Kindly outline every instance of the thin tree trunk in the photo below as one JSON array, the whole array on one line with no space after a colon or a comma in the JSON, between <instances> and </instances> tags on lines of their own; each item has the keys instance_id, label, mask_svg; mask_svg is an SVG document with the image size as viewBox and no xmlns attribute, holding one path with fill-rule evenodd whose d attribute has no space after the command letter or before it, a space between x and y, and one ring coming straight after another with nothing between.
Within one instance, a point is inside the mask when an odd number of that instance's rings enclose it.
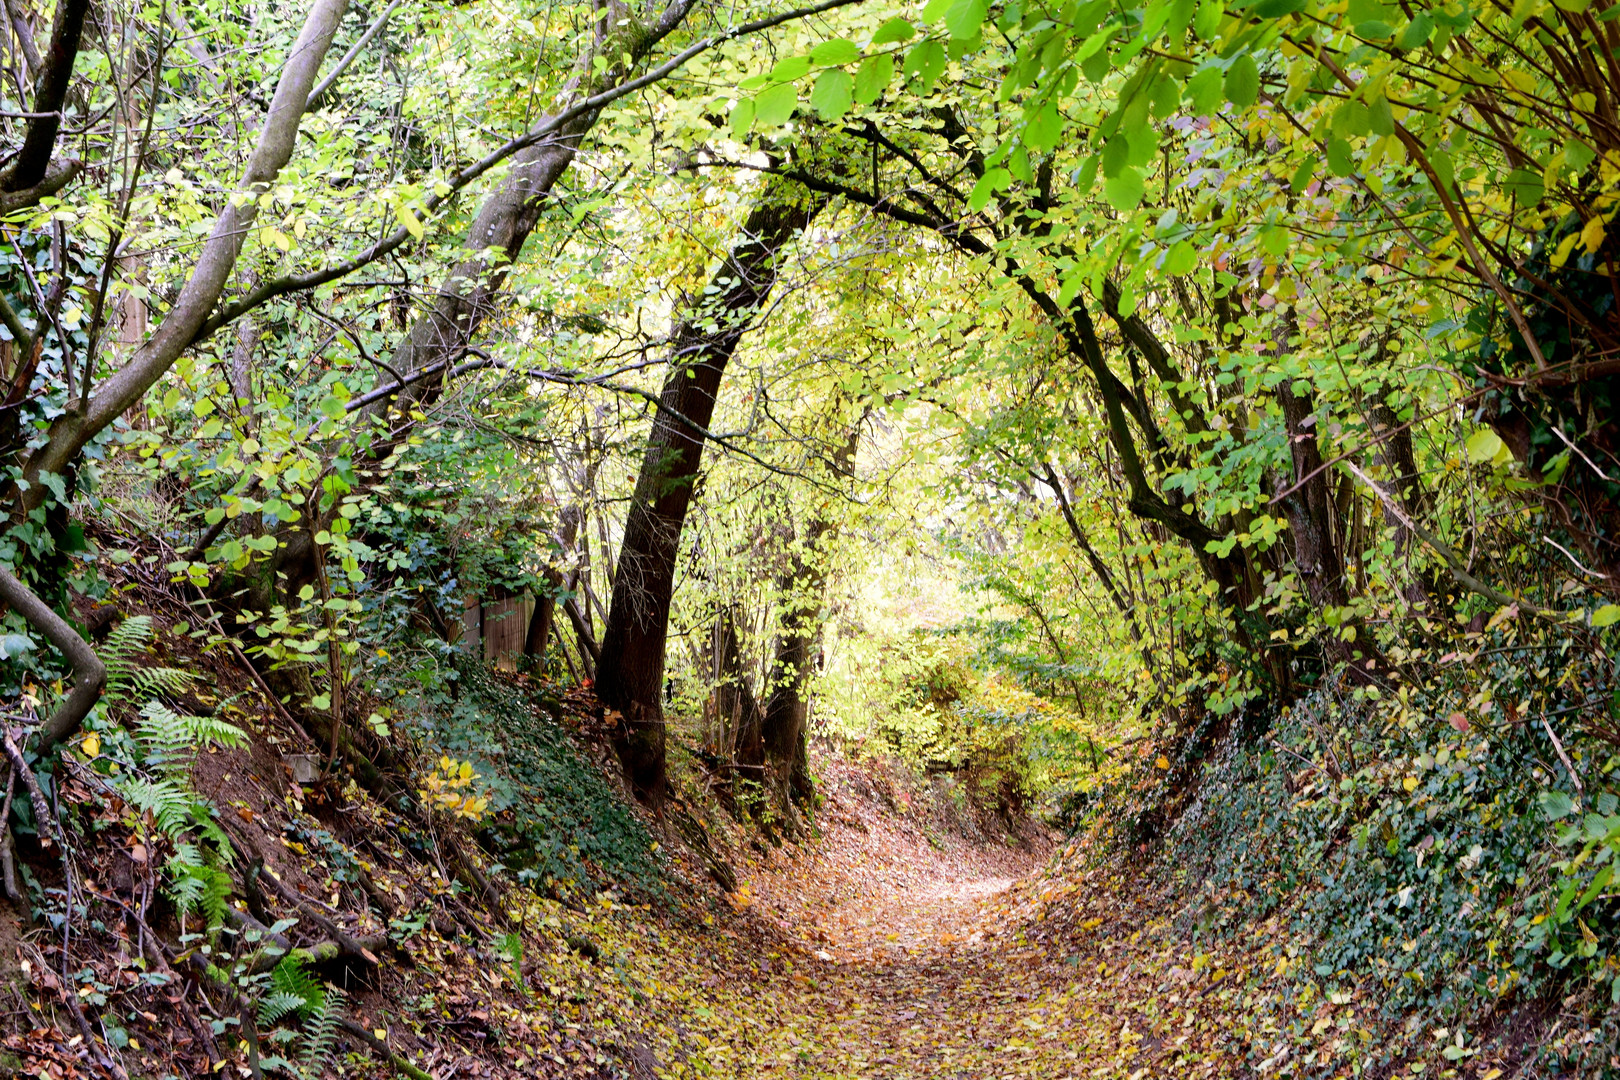
<instances>
[{"instance_id":1,"label":"thin tree trunk","mask_svg":"<svg viewBox=\"0 0 1620 1080\"><path fill-rule=\"evenodd\" d=\"M810 676L821 641L826 587L826 550L836 534L838 523L823 509L808 523L803 549L795 549L778 585L787 600L771 674L769 697L764 711L762 735L766 762L770 765L777 803L785 818L790 801L808 807L814 792L807 759ZM864 412L835 454L831 470L839 478L851 475L865 417Z\"/></svg>"},{"instance_id":2,"label":"thin tree trunk","mask_svg":"<svg viewBox=\"0 0 1620 1080\"><path fill-rule=\"evenodd\" d=\"M665 780L665 743L662 706L665 642L679 540L698 476L706 434L726 366L777 281L780 254L828 200L825 196L804 194L794 184L772 180L744 225L742 239L716 274L705 305L689 313L674 333L671 362L625 525L598 669L597 690L605 705L623 714L615 744L633 790L656 807L661 804Z\"/></svg>"}]
</instances>

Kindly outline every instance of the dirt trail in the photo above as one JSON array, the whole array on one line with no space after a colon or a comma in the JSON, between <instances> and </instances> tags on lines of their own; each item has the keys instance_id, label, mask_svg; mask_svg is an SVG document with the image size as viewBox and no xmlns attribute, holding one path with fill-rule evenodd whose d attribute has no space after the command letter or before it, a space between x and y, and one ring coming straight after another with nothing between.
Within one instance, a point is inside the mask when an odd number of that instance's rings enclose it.
<instances>
[{"instance_id":1,"label":"dirt trail","mask_svg":"<svg viewBox=\"0 0 1620 1080\"><path fill-rule=\"evenodd\" d=\"M735 900L799 946L784 956L785 973L752 989L761 1010L746 1037L750 1050L737 1076L792 1076L821 1080L954 1078L1228 1076L1242 1068L1252 1044L1229 1023L1228 995L1242 985L1212 954L1195 954L1170 930L1163 904L1128 880L1078 870L1072 845L1057 853L1047 837L1021 846L971 845L932 828L902 804L897 811L831 783L819 841L753 869Z\"/></svg>"}]
</instances>

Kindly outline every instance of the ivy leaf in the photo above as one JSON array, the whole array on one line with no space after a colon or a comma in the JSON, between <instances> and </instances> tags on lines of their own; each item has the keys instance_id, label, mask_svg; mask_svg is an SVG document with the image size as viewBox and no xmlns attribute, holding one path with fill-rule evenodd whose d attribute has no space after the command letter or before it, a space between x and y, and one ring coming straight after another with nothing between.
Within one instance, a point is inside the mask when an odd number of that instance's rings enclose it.
<instances>
[{"instance_id":1,"label":"ivy leaf","mask_svg":"<svg viewBox=\"0 0 1620 1080\"><path fill-rule=\"evenodd\" d=\"M1537 799L1545 815L1551 820L1558 820L1574 812L1575 806L1569 795L1561 791L1548 791L1540 793Z\"/></svg>"},{"instance_id":2,"label":"ivy leaf","mask_svg":"<svg viewBox=\"0 0 1620 1080\"><path fill-rule=\"evenodd\" d=\"M852 103L853 76L841 68L834 67L823 71L817 80L809 98L810 105L824 121L836 120L848 111Z\"/></svg>"}]
</instances>

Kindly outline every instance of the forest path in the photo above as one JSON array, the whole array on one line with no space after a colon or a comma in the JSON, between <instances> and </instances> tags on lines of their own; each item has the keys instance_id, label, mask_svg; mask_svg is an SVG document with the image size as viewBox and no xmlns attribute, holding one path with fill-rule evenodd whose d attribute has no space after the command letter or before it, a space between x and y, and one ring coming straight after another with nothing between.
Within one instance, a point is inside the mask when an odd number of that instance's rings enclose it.
<instances>
[{"instance_id":1,"label":"forest path","mask_svg":"<svg viewBox=\"0 0 1620 1080\"><path fill-rule=\"evenodd\" d=\"M790 856L774 858L751 874L735 898L800 944L786 962L786 976L756 990L773 997L771 1015L749 1039L753 1052L747 1074L820 1078L973 1078L1131 1076L1133 1058L1166 1042L1150 1030L1163 1027L1182 995L1161 993L1166 976L1171 991L1181 990L1182 971L1164 954L1146 955L1135 900L1109 889L1090 894L1074 876L1044 876L1052 848L1047 838L1017 846L971 845L942 835L901 805L893 814L829 785L832 794L821 816L823 836ZM1133 958L1124 964L1098 957L1120 947Z\"/></svg>"}]
</instances>

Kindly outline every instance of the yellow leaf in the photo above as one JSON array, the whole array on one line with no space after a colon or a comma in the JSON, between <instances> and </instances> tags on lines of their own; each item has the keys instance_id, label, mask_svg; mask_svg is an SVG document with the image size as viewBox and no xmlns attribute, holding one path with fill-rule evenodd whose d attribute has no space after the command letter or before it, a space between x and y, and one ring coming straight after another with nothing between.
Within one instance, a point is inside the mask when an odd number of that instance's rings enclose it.
<instances>
[{"instance_id":1,"label":"yellow leaf","mask_svg":"<svg viewBox=\"0 0 1620 1080\"><path fill-rule=\"evenodd\" d=\"M85 736L80 745L81 752L88 758L94 758L99 755L101 742L99 734L92 732Z\"/></svg>"},{"instance_id":2,"label":"yellow leaf","mask_svg":"<svg viewBox=\"0 0 1620 1080\"><path fill-rule=\"evenodd\" d=\"M1606 235L1606 230L1603 218L1599 215L1595 215L1586 224L1581 233L1581 239L1588 253L1594 253L1601 247Z\"/></svg>"},{"instance_id":3,"label":"yellow leaf","mask_svg":"<svg viewBox=\"0 0 1620 1080\"><path fill-rule=\"evenodd\" d=\"M397 204L396 212L401 222L412 237L419 240L423 237L424 231L422 223L413 212L402 204Z\"/></svg>"},{"instance_id":4,"label":"yellow leaf","mask_svg":"<svg viewBox=\"0 0 1620 1080\"><path fill-rule=\"evenodd\" d=\"M1402 786L1405 791L1409 793L1416 789L1419 781L1414 777L1405 777L1402 782Z\"/></svg>"},{"instance_id":5,"label":"yellow leaf","mask_svg":"<svg viewBox=\"0 0 1620 1080\"><path fill-rule=\"evenodd\" d=\"M1161 756L1157 758L1155 765L1162 770L1168 770L1170 767L1170 763L1166 757Z\"/></svg>"}]
</instances>

